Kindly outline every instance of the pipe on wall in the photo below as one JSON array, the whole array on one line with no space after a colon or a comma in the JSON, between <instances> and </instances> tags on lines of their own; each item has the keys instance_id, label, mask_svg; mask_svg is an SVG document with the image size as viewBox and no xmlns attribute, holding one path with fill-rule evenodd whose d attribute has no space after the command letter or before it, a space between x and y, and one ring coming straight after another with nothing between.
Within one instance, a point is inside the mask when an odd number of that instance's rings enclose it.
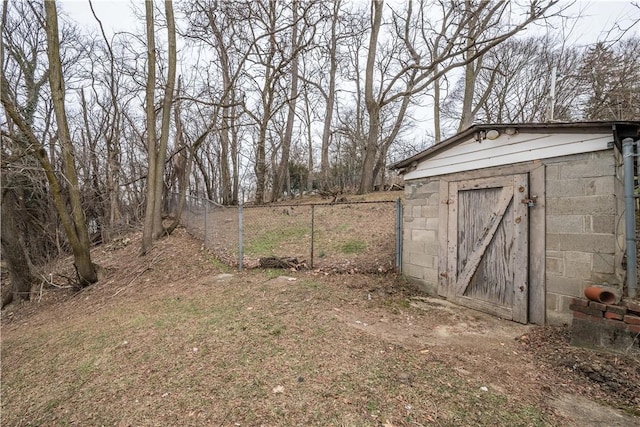
<instances>
[{"instance_id":1,"label":"pipe on wall","mask_svg":"<svg viewBox=\"0 0 640 427\"><path fill-rule=\"evenodd\" d=\"M622 142L622 147L624 179L625 209L625 236L627 263L627 290L629 298L635 298L637 294L637 262L636 239L635 208L634 185L634 142L632 138L625 138Z\"/></svg>"}]
</instances>

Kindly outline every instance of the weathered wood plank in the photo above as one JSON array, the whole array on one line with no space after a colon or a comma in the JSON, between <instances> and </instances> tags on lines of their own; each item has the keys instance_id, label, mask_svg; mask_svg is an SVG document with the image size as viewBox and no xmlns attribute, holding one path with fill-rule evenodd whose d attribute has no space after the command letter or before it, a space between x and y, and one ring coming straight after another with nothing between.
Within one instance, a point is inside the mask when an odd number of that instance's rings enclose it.
<instances>
[{"instance_id":1,"label":"weathered wood plank","mask_svg":"<svg viewBox=\"0 0 640 427\"><path fill-rule=\"evenodd\" d=\"M475 246L471 254L469 254L465 267L458 273L458 277L455 283L455 293L459 295L463 294L478 266L497 229L501 222L503 217L513 198L513 186L507 186L502 188L498 204L493 211L487 224L483 227L482 232L475 244Z\"/></svg>"},{"instance_id":2,"label":"weathered wood plank","mask_svg":"<svg viewBox=\"0 0 640 427\"><path fill-rule=\"evenodd\" d=\"M449 182L445 180L441 179L439 185L439 216L438 237L439 241L438 262L438 294L445 297L448 283L447 277L448 245L447 237L448 235L449 189Z\"/></svg>"},{"instance_id":3,"label":"weathered wood plank","mask_svg":"<svg viewBox=\"0 0 640 427\"><path fill-rule=\"evenodd\" d=\"M514 175L514 218L512 219L514 230L513 252L512 259L514 263L513 267L513 290L514 294L512 312L512 317L514 321L527 324L528 318L528 291L529 287L528 280L528 213L529 207L521 200L529 198L528 181L528 175L524 174Z\"/></svg>"},{"instance_id":4,"label":"weathered wood plank","mask_svg":"<svg viewBox=\"0 0 640 427\"><path fill-rule=\"evenodd\" d=\"M468 179L458 182L458 190L472 190L477 189L496 188L501 187L508 186L512 185L513 180L512 176L494 176L494 177L475 179Z\"/></svg>"},{"instance_id":5,"label":"weathered wood plank","mask_svg":"<svg viewBox=\"0 0 640 427\"><path fill-rule=\"evenodd\" d=\"M546 283L545 279L546 265L546 218L545 209L546 203L545 166L541 164L538 168L534 169L530 172L530 197L537 196L536 206L529 209L529 267L529 322L540 325L546 324Z\"/></svg>"},{"instance_id":6,"label":"weathered wood plank","mask_svg":"<svg viewBox=\"0 0 640 427\"><path fill-rule=\"evenodd\" d=\"M513 229L512 224L514 204L512 202L505 212L500 224L496 230L490 243L486 250L484 255L464 294L466 296L472 297L497 304L511 307L513 300L513 258L511 253L513 245Z\"/></svg>"},{"instance_id":7,"label":"weathered wood plank","mask_svg":"<svg viewBox=\"0 0 640 427\"><path fill-rule=\"evenodd\" d=\"M488 302L465 296L456 296L447 299L458 304L490 314L495 315L506 320L512 320L512 311L511 307L497 305L493 303Z\"/></svg>"},{"instance_id":8,"label":"weathered wood plank","mask_svg":"<svg viewBox=\"0 0 640 427\"><path fill-rule=\"evenodd\" d=\"M449 182L448 207L447 240L447 296L455 296L455 285L457 281L457 259L458 241L457 237L458 229L458 193L457 182Z\"/></svg>"}]
</instances>

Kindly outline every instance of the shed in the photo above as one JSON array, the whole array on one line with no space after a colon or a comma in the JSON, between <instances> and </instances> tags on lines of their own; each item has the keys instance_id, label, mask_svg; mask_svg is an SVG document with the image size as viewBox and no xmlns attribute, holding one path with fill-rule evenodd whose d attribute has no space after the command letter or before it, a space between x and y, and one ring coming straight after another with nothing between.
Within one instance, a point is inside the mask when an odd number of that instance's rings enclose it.
<instances>
[{"instance_id":1,"label":"shed","mask_svg":"<svg viewBox=\"0 0 640 427\"><path fill-rule=\"evenodd\" d=\"M585 288L591 285L606 285L623 295L626 271L623 168L621 141L627 137L637 141L640 135L640 122L580 122L576 123L504 124L475 125L448 139L391 166L403 175L405 183L405 206L403 220L402 272L429 294L437 294L453 302L522 323L549 324L571 323L572 315L569 307L574 297L581 297Z\"/></svg>"}]
</instances>

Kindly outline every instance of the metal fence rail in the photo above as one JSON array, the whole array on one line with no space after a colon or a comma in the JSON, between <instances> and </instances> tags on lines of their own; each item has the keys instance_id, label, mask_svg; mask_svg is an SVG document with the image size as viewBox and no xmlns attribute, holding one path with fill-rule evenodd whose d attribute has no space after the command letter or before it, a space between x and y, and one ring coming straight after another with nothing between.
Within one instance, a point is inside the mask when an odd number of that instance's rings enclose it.
<instances>
[{"instance_id":1,"label":"metal fence rail","mask_svg":"<svg viewBox=\"0 0 640 427\"><path fill-rule=\"evenodd\" d=\"M222 263L241 268L258 266L260 259L266 257L293 258L310 268L326 271L349 272L385 272L393 270L399 271L401 264L402 224L402 206L401 201L358 202L327 204L283 204L260 206L222 206L205 199L188 197L182 213L182 222L190 233L203 239L205 245Z\"/></svg>"}]
</instances>

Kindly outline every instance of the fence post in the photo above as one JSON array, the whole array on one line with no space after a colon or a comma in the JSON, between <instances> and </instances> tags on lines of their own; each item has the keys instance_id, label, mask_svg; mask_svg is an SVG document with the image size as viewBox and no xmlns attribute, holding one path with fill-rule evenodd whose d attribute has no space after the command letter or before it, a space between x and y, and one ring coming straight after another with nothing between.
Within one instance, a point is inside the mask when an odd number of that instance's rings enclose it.
<instances>
[{"instance_id":1,"label":"fence post","mask_svg":"<svg viewBox=\"0 0 640 427\"><path fill-rule=\"evenodd\" d=\"M310 268L314 269L314 226L315 210L315 206L313 203L311 206L311 245L310 264Z\"/></svg>"},{"instance_id":2,"label":"fence post","mask_svg":"<svg viewBox=\"0 0 640 427\"><path fill-rule=\"evenodd\" d=\"M402 271L402 260L403 238L403 208L402 203L400 198L397 198L396 203L396 246L396 255L395 259L396 265L396 271L401 274Z\"/></svg>"},{"instance_id":3,"label":"fence post","mask_svg":"<svg viewBox=\"0 0 640 427\"><path fill-rule=\"evenodd\" d=\"M207 242L207 238L208 232L207 234L208 216L208 201L205 197L204 202L205 206L204 207L204 246L208 248Z\"/></svg>"},{"instance_id":4,"label":"fence post","mask_svg":"<svg viewBox=\"0 0 640 427\"><path fill-rule=\"evenodd\" d=\"M241 272L243 268L243 202L241 199L238 203L238 229L239 227L238 234L238 268Z\"/></svg>"}]
</instances>

